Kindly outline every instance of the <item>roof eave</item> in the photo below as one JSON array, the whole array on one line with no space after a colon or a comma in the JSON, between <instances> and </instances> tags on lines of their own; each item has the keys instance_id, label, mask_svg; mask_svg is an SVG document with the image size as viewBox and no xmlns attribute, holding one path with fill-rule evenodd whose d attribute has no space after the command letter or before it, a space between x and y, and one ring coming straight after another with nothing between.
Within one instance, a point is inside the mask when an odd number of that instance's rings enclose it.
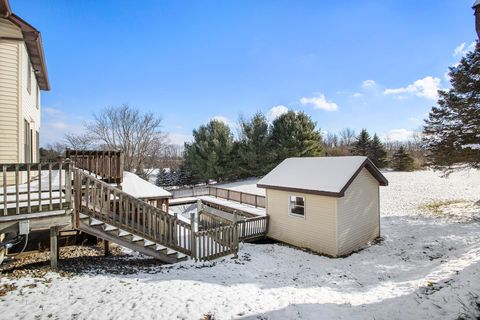
<instances>
[{"instance_id":1,"label":"roof eave","mask_svg":"<svg viewBox=\"0 0 480 320\"><path fill-rule=\"evenodd\" d=\"M6 18L10 21L16 25L21 29L24 41L33 67L38 84L41 90L48 91L50 90L50 86L48 78L48 75L42 41L40 32L27 22L18 16L11 12Z\"/></svg>"},{"instance_id":2,"label":"roof eave","mask_svg":"<svg viewBox=\"0 0 480 320\"><path fill-rule=\"evenodd\" d=\"M340 192L332 192L326 191L297 188L278 186L263 184L257 184L257 187L261 188L277 190L282 191L286 191L303 193L335 197L343 197L346 191L351 184L362 170L365 167L375 179L379 182L380 186L388 186L388 181L374 164L367 158L359 167L355 173L354 173L341 190Z\"/></svg>"},{"instance_id":3,"label":"roof eave","mask_svg":"<svg viewBox=\"0 0 480 320\"><path fill-rule=\"evenodd\" d=\"M262 184L257 184L257 187L261 188L270 189L281 191L283 191L301 193L311 194L324 196L335 197L342 197L344 196L344 192L333 192L317 190L308 189L300 188L287 187L270 185Z\"/></svg>"}]
</instances>

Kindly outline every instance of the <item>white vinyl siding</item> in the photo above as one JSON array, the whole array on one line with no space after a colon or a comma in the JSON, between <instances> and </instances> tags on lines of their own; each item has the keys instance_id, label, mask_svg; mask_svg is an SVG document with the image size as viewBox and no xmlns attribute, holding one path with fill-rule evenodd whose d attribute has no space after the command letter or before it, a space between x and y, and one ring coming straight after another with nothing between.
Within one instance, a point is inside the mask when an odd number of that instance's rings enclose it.
<instances>
[{"instance_id":1,"label":"white vinyl siding","mask_svg":"<svg viewBox=\"0 0 480 320\"><path fill-rule=\"evenodd\" d=\"M31 133L36 131L40 131L40 105L37 106L37 98L40 103L40 100L38 96L39 92L37 89L37 81L32 68L30 68L30 78L32 91L31 89L29 93L27 86L29 82L23 81L21 92L20 108L22 113L22 124L23 120L27 120L32 131ZM28 66L31 65L28 53L25 45L22 41L20 44L21 59L20 64L22 67L22 76L25 80L28 78L29 70ZM31 152L30 158L34 163L38 158L36 148L30 148ZM36 145L35 134L31 134L30 147ZM27 159L24 148L22 148L22 155L21 157L22 161ZM24 141L25 135L21 134L22 140L20 144L25 145L26 141ZM24 132L25 128L21 131Z\"/></svg>"},{"instance_id":2,"label":"white vinyl siding","mask_svg":"<svg viewBox=\"0 0 480 320\"><path fill-rule=\"evenodd\" d=\"M267 213L270 217L268 233L269 237L298 247L305 248L321 253L333 256L337 254L336 245L336 198L307 194L293 194L290 192L266 189ZM305 217L292 216L289 212L289 200L291 195L304 197L305 201Z\"/></svg>"},{"instance_id":3,"label":"white vinyl siding","mask_svg":"<svg viewBox=\"0 0 480 320\"><path fill-rule=\"evenodd\" d=\"M20 131L19 120L19 92L18 88L19 84L19 46L16 41L0 40L0 130L0 163L19 162L19 135ZM1 28L5 24L0 24Z\"/></svg>"},{"instance_id":4,"label":"white vinyl siding","mask_svg":"<svg viewBox=\"0 0 480 320\"><path fill-rule=\"evenodd\" d=\"M380 235L379 208L379 182L364 168L354 180L347 190L344 197L338 199L338 255L344 255L361 248Z\"/></svg>"}]
</instances>

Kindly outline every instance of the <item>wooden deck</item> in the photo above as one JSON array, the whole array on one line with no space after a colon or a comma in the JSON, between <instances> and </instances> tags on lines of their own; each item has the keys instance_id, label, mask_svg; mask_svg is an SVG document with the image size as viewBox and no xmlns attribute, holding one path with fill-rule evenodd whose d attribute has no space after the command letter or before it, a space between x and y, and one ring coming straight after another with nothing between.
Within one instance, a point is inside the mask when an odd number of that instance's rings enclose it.
<instances>
[{"instance_id":1,"label":"wooden deck","mask_svg":"<svg viewBox=\"0 0 480 320\"><path fill-rule=\"evenodd\" d=\"M0 233L18 234L21 221L29 220L29 230L50 229L51 236L52 268L57 266L57 234L63 228L74 228L147 254L168 263L180 261L189 256L194 260L206 261L232 254L236 257L240 242L265 237L268 226L268 217L264 214L265 198L261 196L248 194L209 186L173 192L175 197L203 197L202 202L206 205L196 215L192 214L187 221L126 193L119 188L123 175L122 152L76 151L69 150L66 155L71 157L54 163L8 164L0 164ZM230 203L229 207L224 206L224 202Z\"/></svg>"}]
</instances>

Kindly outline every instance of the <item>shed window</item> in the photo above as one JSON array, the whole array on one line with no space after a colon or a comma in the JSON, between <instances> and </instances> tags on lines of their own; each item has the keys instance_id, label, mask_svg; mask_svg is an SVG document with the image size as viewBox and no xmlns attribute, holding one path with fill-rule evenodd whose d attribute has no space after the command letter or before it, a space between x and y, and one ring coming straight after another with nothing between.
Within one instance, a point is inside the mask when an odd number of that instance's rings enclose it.
<instances>
[{"instance_id":1,"label":"shed window","mask_svg":"<svg viewBox=\"0 0 480 320\"><path fill-rule=\"evenodd\" d=\"M300 196L290 196L289 204L290 214L304 217L305 213L305 198Z\"/></svg>"}]
</instances>

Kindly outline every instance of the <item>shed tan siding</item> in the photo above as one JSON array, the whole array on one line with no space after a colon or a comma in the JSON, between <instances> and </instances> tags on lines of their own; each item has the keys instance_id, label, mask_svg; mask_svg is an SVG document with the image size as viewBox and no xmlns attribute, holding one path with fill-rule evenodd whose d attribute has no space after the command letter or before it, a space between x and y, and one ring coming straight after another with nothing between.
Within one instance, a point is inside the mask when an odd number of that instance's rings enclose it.
<instances>
[{"instance_id":1,"label":"shed tan siding","mask_svg":"<svg viewBox=\"0 0 480 320\"><path fill-rule=\"evenodd\" d=\"M364 168L354 180L345 193L344 197L338 199L338 210L337 214L338 220L338 255L344 255L360 248L380 235L379 210L379 182Z\"/></svg>"},{"instance_id":2,"label":"shed tan siding","mask_svg":"<svg viewBox=\"0 0 480 320\"><path fill-rule=\"evenodd\" d=\"M336 198L308 194L296 193L268 189L266 190L267 208L267 213L270 217L268 236L272 238L298 247L307 248L317 252L335 256L337 252L336 243ZM289 215L289 195L301 196L305 197L305 218Z\"/></svg>"},{"instance_id":3,"label":"shed tan siding","mask_svg":"<svg viewBox=\"0 0 480 320\"><path fill-rule=\"evenodd\" d=\"M20 113L19 106L19 89L20 74L19 65L20 53L18 41L6 40L2 39L0 42L0 138L0 163L19 162L19 133L21 129L19 126ZM22 36L20 30L10 22L4 19L0 19L0 36L4 37L21 38Z\"/></svg>"}]
</instances>

